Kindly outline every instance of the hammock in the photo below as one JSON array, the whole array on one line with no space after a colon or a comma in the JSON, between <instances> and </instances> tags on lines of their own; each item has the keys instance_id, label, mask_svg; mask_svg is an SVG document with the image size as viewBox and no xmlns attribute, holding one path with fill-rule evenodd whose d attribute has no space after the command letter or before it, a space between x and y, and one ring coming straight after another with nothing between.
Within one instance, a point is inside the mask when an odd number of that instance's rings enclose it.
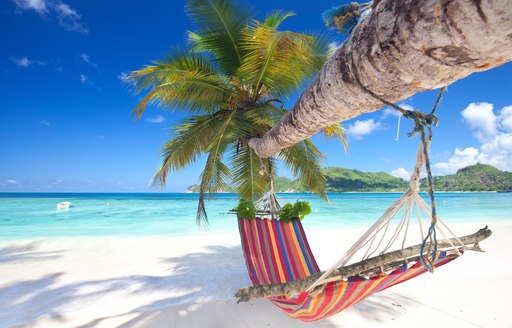
<instances>
[{"instance_id":1,"label":"hammock","mask_svg":"<svg viewBox=\"0 0 512 328\"><path fill-rule=\"evenodd\" d=\"M250 279L255 286L260 285L285 283L301 279L320 272L317 264L313 256L299 219L294 219L290 222L285 222L275 219L245 219L239 218L238 221L243 250ZM357 276L332 282L325 285L320 293L310 293L305 291L293 297L281 296L269 298L274 304L292 318L304 321L316 321L335 314L355 304L373 294L427 272L421 262L418 261L410 267L405 263L388 274L381 273L368 279ZM455 259L457 255L447 256L447 252L443 251L438 254L434 265L438 267Z\"/></svg>"},{"instance_id":2,"label":"hammock","mask_svg":"<svg viewBox=\"0 0 512 328\"><path fill-rule=\"evenodd\" d=\"M490 236L491 231L486 228L477 232L478 238L456 237L435 212L418 194L420 174L428 155L430 139L422 138L417 154L416 164L411 177L409 188L332 267L325 272L321 273L311 251L300 220L296 218L287 223L275 218L280 209L275 195L272 190L257 202L258 213L271 218L238 218L238 222L242 246L250 279L254 287L241 288L236 294L240 301L246 301L251 298L270 296L270 300L290 317L304 321L316 321L339 312L359 302L370 295L406 281L451 261L463 254L466 244L475 243L475 250L479 250L477 242ZM404 249L413 212L417 214L422 245ZM375 264L369 267L365 266L347 265L354 255L363 253L363 261ZM425 216L430 218L426 236L422 227L422 220ZM344 270L354 266L359 269L348 276L343 274ZM391 253L400 255L398 263L396 255L390 262L382 261ZM435 236L438 231L445 239L438 244ZM287 289L291 282L298 283L296 289ZM397 251L388 252L398 244L401 248ZM396 228L392 228L391 221L395 222ZM454 238L446 238L449 233ZM310 286L302 288L306 282ZM264 291L261 287L268 287ZM392 221L397 217L401 219Z\"/></svg>"}]
</instances>

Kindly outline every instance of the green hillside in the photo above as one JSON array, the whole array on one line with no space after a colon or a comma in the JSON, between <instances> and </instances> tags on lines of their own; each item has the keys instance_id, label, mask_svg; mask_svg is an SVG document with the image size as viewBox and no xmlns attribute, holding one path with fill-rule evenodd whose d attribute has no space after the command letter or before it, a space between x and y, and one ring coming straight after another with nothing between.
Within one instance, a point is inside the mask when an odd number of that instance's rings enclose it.
<instances>
[{"instance_id":1,"label":"green hillside","mask_svg":"<svg viewBox=\"0 0 512 328\"><path fill-rule=\"evenodd\" d=\"M284 177L276 177L274 183L275 185L275 189L279 192L309 192L305 186L296 180L294 180Z\"/></svg>"},{"instance_id":2,"label":"green hillside","mask_svg":"<svg viewBox=\"0 0 512 328\"><path fill-rule=\"evenodd\" d=\"M434 177L434 186L436 190L453 191L512 191L512 173L510 172L501 171L493 166L484 164L477 164L459 169L455 175L438 176ZM421 182L422 189L426 188L426 179L422 179Z\"/></svg>"},{"instance_id":3,"label":"green hillside","mask_svg":"<svg viewBox=\"0 0 512 328\"><path fill-rule=\"evenodd\" d=\"M199 187L201 187L197 184L195 184L187 188L187 191L189 192L198 193L199 191ZM235 192L234 188L229 187L225 190L221 191L222 192L231 193L235 193Z\"/></svg>"},{"instance_id":4,"label":"green hillside","mask_svg":"<svg viewBox=\"0 0 512 328\"><path fill-rule=\"evenodd\" d=\"M501 171L492 166L483 164L476 164L459 170L456 174L452 175L434 177L434 182L435 190L440 191L512 191L512 173ZM323 170L327 180L327 190L330 192L379 192L404 191L408 186L409 182L399 178L394 177L384 172L365 172L338 167L328 167ZM275 181L275 188L277 192L309 192L300 182L284 177L277 177ZM198 192L200 186L194 185L187 189L192 192ZM422 190L426 190L426 179L422 179L421 184ZM227 192L233 192L232 188L224 191Z\"/></svg>"},{"instance_id":5,"label":"green hillside","mask_svg":"<svg viewBox=\"0 0 512 328\"><path fill-rule=\"evenodd\" d=\"M327 167L323 171L327 179L327 190L333 192L368 192L391 191L401 191L406 189L409 183L401 178L397 178L383 172L365 172L337 167Z\"/></svg>"}]
</instances>

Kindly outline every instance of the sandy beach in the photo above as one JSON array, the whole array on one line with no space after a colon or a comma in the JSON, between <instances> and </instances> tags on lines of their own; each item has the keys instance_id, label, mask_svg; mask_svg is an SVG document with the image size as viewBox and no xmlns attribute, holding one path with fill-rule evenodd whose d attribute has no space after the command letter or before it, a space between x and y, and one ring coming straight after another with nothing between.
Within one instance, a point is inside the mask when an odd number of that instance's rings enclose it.
<instances>
[{"instance_id":1,"label":"sandy beach","mask_svg":"<svg viewBox=\"0 0 512 328\"><path fill-rule=\"evenodd\" d=\"M316 323L305 323L289 319L265 299L237 305L233 294L236 289L250 284L245 267L238 233L208 235L204 233L180 237L130 237L60 238L7 241L0 242L0 327L300 327L512 327L512 316L509 309L509 295L512 290L512 252L509 248L512 237L512 223L488 223L494 234L481 245L487 253L467 252L463 257L431 274L427 274L368 298L355 306L335 316ZM363 230L308 231L310 244L321 268L325 269L339 257ZM479 229L480 225L468 223L452 225L459 235L472 233Z\"/></svg>"}]
</instances>

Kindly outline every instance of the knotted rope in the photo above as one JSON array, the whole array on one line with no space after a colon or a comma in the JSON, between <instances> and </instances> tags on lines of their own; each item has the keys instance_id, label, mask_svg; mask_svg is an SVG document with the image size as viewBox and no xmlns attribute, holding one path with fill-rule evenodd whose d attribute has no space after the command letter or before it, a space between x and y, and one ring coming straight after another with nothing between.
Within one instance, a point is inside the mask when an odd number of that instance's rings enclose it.
<instances>
[{"instance_id":1,"label":"knotted rope","mask_svg":"<svg viewBox=\"0 0 512 328\"><path fill-rule=\"evenodd\" d=\"M437 222L436 203L433 187L433 181L429 156L428 144L432 139L432 125L437 126L439 118L435 115L441 99L446 87L442 87L439 92L435 103L431 112L427 114L417 111L406 110L398 105L388 101L362 84L352 56L352 38L347 39L347 62L349 69L358 85L363 91L384 104L400 112L405 117L414 121L414 128L408 135L410 138L419 133L421 137L421 141L423 145L424 160L427 173L428 188L428 192L431 202L432 213L431 224L428 230L428 234L423 241L421 248L420 258L426 269L433 273L434 270L433 262L436 260L437 248L436 225ZM426 258L423 250L428 240L430 241ZM432 254L431 258L428 257L428 254ZM425 130L428 129L428 137Z\"/></svg>"},{"instance_id":2,"label":"knotted rope","mask_svg":"<svg viewBox=\"0 0 512 328\"><path fill-rule=\"evenodd\" d=\"M281 209L274 188L274 172L273 167L269 161L268 169L262 159L263 158L258 157L260 161L261 167L259 174L261 175L265 175L269 178L270 190L254 203L258 214L264 215L267 214L273 219L278 217Z\"/></svg>"}]
</instances>

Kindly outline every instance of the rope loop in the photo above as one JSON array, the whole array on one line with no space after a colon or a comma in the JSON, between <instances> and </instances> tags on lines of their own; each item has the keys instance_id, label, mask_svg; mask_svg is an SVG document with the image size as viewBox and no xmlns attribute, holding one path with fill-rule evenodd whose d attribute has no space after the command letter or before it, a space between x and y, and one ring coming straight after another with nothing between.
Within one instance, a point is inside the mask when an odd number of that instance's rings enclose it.
<instances>
[{"instance_id":1,"label":"rope loop","mask_svg":"<svg viewBox=\"0 0 512 328\"><path fill-rule=\"evenodd\" d=\"M439 121L438 117L434 114L430 113L431 114L426 114L416 111L405 110L402 112L403 116L414 121L414 126L413 130L407 136L412 137L419 133L421 133L426 126L429 130L429 139L433 138L432 137L431 126L437 126Z\"/></svg>"}]
</instances>

